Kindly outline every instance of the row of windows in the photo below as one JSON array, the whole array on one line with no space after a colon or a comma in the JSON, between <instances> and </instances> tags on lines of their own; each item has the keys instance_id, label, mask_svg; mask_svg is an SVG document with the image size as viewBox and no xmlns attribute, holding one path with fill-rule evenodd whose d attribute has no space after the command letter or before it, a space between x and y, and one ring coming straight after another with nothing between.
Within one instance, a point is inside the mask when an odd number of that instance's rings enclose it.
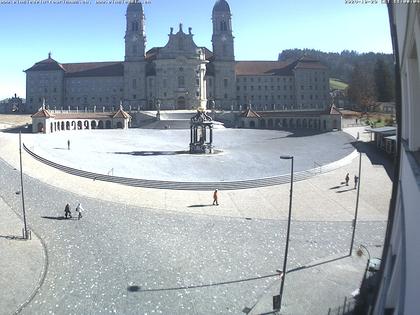
<instances>
[{"instance_id":1,"label":"row of windows","mask_svg":"<svg viewBox=\"0 0 420 315\"><path fill-rule=\"evenodd\" d=\"M308 86L309 90L314 90L312 89L318 90L318 85L313 86L311 85ZM304 90L305 88L305 86L303 85L301 85L301 90ZM325 90L327 89L326 85L323 85L323 89Z\"/></svg>"},{"instance_id":2,"label":"row of windows","mask_svg":"<svg viewBox=\"0 0 420 315\"><path fill-rule=\"evenodd\" d=\"M312 95L313 94L309 95L309 99L311 100L316 99L318 99L318 94ZM320 98L327 99L327 95L320 95L319 99ZM305 99L305 95L303 94L301 94L301 99L303 100Z\"/></svg>"},{"instance_id":3,"label":"row of windows","mask_svg":"<svg viewBox=\"0 0 420 315\"><path fill-rule=\"evenodd\" d=\"M245 101L249 99L253 100L255 99L262 100L262 99L266 100L270 99L268 95L264 95L264 97L261 95L249 95L251 96L245 95L241 97L239 94L237 97L238 100L244 99ZM277 98L279 100L283 99L284 100L289 100L287 99L293 100L295 96L291 95L277 95ZM275 95L271 95L271 100L272 100L276 99L276 96Z\"/></svg>"},{"instance_id":4,"label":"row of windows","mask_svg":"<svg viewBox=\"0 0 420 315\"><path fill-rule=\"evenodd\" d=\"M294 78L290 77L275 77L277 78L271 77L266 77L268 76L261 78L263 77L239 77L239 75L236 79L237 82L254 82L254 80L257 82L282 82L280 81L287 82L292 82Z\"/></svg>"},{"instance_id":5,"label":"row of windows","mask_svg":"<svg viewBox=\"0 0 420 315\"><path fill-rule=\"evenodd\" d=\"M269 90L269 86L265 86L257 85L259 86L255 86L256 89L260 91L264 87L265 92L266 91ZM293 90L293 86L292 85L286 86L288 85L284 85L283 88L283 90L288 90L286 89ZM241 87L245 91L248 89L248 86L245 85ZM254 86L252 84L249 88L250 90L254 90ZM282 90L282 88L279 84L279 86L277 86L277 90ZM238 92L239 90L240 92L241 88L238 84L237 89ZM271 86L271 90L275 90L275 86Z\"/></svg>"}]
</instances>

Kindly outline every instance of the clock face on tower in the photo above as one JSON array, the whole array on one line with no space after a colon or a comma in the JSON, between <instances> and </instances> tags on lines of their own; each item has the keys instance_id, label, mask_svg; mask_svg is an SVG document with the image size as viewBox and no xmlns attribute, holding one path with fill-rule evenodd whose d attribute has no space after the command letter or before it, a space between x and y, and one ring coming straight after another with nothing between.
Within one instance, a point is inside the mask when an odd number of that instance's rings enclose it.
<instances>
[{"instance_id":1,"label":"clock face on tower","mask_svg":"<svg viewBox=\"0 0 420 315\"><path fill-rule=\"evenodd\" d=\"M222 41L226 41L227 39L227 38L224 34L221 38Z\"/></svg>"},{"instance_id":2,"label":"clock face on tower","mask_svg":"<svg viewBox=\"0 0 420 315\"><path fill-rule=\"evenodd\" d=\"M133 35L132 40L133 41L137 41L138 37L137 35Z\"/></svg>"}]
</instances>

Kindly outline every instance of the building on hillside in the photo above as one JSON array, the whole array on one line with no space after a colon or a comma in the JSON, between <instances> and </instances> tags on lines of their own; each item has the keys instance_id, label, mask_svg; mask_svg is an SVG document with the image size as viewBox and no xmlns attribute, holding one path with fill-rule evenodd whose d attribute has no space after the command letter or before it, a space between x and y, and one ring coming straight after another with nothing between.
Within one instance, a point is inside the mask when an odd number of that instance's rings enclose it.
<instances>
[{"instance_id":1,"label":"building on hillside","mask_svg":"<svg viewBox=\"0 0 420 315\"><path fill-rule=\"evenodd\" d=\"M328 69L317 60L305 56L298 60L289 62L273 61L235 61L231 10L226 0L217 0L212 10L212 50L194 43L192 29L184 30L181 23L177 32L171 27L168 42L163 46L146 49L145 17L141 3L129 3L126 12L125 50L125 61L70 63L60 63L51 57L36 63L26 71L26 87L27 111L32 112L40 107L45 98L48 109L86 108L90 110L94 107L105 107L109 109L122 102L126 109L156 109L156 104L160 103L160 109L191 109L211 107L213 103L217 109L238 110L245 110L250 103L258 110L288 110L293 109L316 110L325 110L330 106Z\"/></svg>"},{"instance_id":2,"label":"building on hillside","mask_svg":"<svg viewBox=\"0 0 420 315\"><path fill-rule=\"evenodd\" d=\"M366 304L366 309L363 314L418 314L420 309L420 301L419 297L420 287L420 231L419 227L420 219L420 127L419 123L420 117L420 5L412 3L408 4L395 4L391 1L388 5L391 24L391 31L397 71L396 78L398 82L396 92L396 104L398 125L397 136L397 159L394 179L394 183L381 267L378 276L380 280L373 300Z\"/></svg>"},{"instance_id":3,"label":"building on hillside","mask_svg":"<svg viewBox=\"0 0 420 315\"><path fill-rule=\"evenodd\" d=\"M53 133L61 131L78 130L105 129L128 129L131 118L131 116L122 109L122 105L116 112L71 112L52 110L47 110L43 105L36 113L32 115L32 133Z\"/></svg>"}]
</instances>

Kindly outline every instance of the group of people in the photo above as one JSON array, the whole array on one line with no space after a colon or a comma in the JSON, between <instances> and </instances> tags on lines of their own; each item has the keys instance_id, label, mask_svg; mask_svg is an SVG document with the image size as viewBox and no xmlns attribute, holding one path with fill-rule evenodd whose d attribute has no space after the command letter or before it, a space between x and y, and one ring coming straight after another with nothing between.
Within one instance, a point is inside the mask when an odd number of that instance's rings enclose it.
<instances>
[{"instance_id":1,"label":"group of people","mask_svg":"<svg viewBox=\"0 0 420 315\"><path fill-rule=\"evenodd\" d=\"M359 178L357 175L354 175L354 189L356 189L358 184ZM349 173L347 173L345 177L345 182L347 187L349 184L349 179L350 181Z\"/></svg>"},{"instance_id":2,"label":"group of people","mask_svg":"<svg viewBox=\"0 0 420 315\"><path fill-rule=\"evenodd\" d=\"M82 217L82 213L84 210L81 205L79 202L75 210L77 214L77 218L79 221ZM70 209L70 205L67 203L64 210L65 214L65 218L67 219L72 218L71 210Z\"/></svg>"}]
</instances>

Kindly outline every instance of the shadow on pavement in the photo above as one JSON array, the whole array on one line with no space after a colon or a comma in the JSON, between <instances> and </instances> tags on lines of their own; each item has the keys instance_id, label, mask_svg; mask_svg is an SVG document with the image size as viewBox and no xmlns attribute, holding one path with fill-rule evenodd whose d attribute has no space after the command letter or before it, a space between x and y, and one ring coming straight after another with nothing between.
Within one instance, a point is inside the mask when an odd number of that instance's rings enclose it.
<instances>
[{"instance_id":1,"label":"shadow on pavement","mask_svg":"<svg viewBox=\"0 0 420 315\"><path fill-rule=\"evenodd\" d=\"M394 170L394 161L393 157L386 154L385 152L381 151L376 147L375 142L359 142L355 141L350 144L360 152L364 153L369 159L373 165L382 165L386 171L388 176L392 182Z\"/></svg>"},{"instance_id":2,"label":"shadow on pavement","mask_svg":"<svg viewBox=\"0 0 420 315\"><path fill-rule=\"evenodd\" d=\"M24 125L16 127L7 128L2 130L2 132L7 133L11 133L18 134L19 132L19 130L22 134L27 133L32 133L32 124L27 124L29 125Z\"/></svg>"},{"instance_id":3,"label":"shadow on pavement","mask_svg":"<svg viewBox=\"0 0 420 315\"><path fill-rule=\"evenodd\" d=\"M57 217L51 216L41 216L41 218L53 220L75 220L78 218L66 218L63 216L55 216Z\"/></svg>"},{"instance_id":4,"label":"shadow on pavement","mask_svg":"<svg viewBox=\"0 0 420 315\"><path fill-rule=\"evenodd\" d=\"M182 290L191 289L209 287L224 285L243 282L259 280L261 279L273 277L279 277L279 272L274 274L267 275L256 277L237 280L234 280L222 282L206 284L195 285L185 286L175 287L148 289L142 289L140 286L136 285L132 285L127 287L127 291L132 292L148 292L171 291Z\"/></svg>"},{"instance_id":5,"label":"shadow on pavement","mask_svg":"<svg viewBox=\"0 0 420 315\"><path fill-rule=\"evenodd\" d=\"M0 238L3 238L9 240L27 240L21 236L11 235L0 235Z\"/></svg>"},{"instance_id":6,"label":"shadow on pavement","mask_svg":"<svg viewBox=\"0 0 420 315\"><path fill-rule=\"evenodd\" d=\"M310 265L306 265L288 270L287 273L290 273L305 269L307 269L315 267L326 264L344 259L350 257L348 254L346 255L331 259L321 262Z\"/></svg>"},{"instance_id":7,"label":"shadow on pavement","mask_svg":"<svg viewBox=\"0 0 420 315\"><path fill-rule=\"evenodd\" d=\"M150 156L169 155L174 155L185 154L189 154L189 151L134 151L130 152L112 152L110 153L116 154L120 154L138 156Z\"/></svg>"},{"instance_id":8,"label":"shadow on pavement","mask_svg":"<svg viewBox=\"0 0 420 315\"><path fill-rule=\"evenodd\" d=\"M214 206L211 204L204 205L200 204L201 205L191 205L187 207L192 208L196 208L201 207Z\"/></svg>"},{"instance_id":9,"label":"shadow on pavement","mask_svg":"<svg viewBox=\"0 0 420 315\"><path fill-rule=\"evenodd\" d=\"M336 193L342 193L355 190L357 188L351 188L344 190L336 191Z\"/></svg>"},{"instance_id":10,"label":"shadow on pavement","mask_svg":"<svg viewBox=\"0 0 420 315\"><path fill-rule=\"evenodd\" d=\"M328 132L314 130L308 129L310 130L290 130L291 133L285 137L305 137L319 135Z\"/></svg>"}]
</instances>

